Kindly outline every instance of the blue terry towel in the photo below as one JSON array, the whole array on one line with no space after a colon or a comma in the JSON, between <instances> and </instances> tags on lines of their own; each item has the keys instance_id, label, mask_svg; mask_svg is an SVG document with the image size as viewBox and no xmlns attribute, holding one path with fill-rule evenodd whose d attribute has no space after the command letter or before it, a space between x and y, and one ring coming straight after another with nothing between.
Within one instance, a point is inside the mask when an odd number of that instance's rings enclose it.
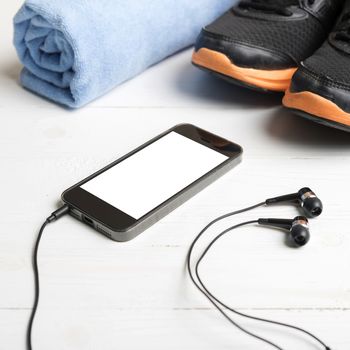
<instances>
[{"instance_id":1,"label":"blue terry towel","mask_svg":"<svg viewBox=\"0 0 350 350\"><path fill-rule=\"evenodd\" d=\"M235 0L56 0L27 0L14 18L14 43L20 59L24 66L21 75L21 82L24 87L56 102L75 108L82 106L102 95L124 81L138 74L151 65L192 44L201 28L233 5Z\"/></svg>"}]
</instances>

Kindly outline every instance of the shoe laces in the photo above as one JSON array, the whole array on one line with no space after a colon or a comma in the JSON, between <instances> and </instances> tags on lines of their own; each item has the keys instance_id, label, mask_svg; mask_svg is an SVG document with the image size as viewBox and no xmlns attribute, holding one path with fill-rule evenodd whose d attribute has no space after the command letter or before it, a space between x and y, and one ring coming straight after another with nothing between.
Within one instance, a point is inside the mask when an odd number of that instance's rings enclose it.
<instances>
[{"instance_id":1,"label":"shoe laces","mask_svg":"<svg viewBox=\"0 0 350 350\"><path fill-rule=\"evenodd\" d=\"M245 0L240 2L238 6L243 9L249 10L251 9L271 13L276 13L283 16L292 16L293 14L289 7L294 5L295 6L301 5L299 0ZM305 0L311 5L318 0Z\"/></svg>"},{"instance_id":2,"label":"shoe laces","mask_svg":"<svg viewBox=\"0 0 350 350\"><path fill-rule=\"evenodd\" d=\"M343 42L348 43L350 43L350 11L348 11L341 17L339 22L335 29L335 31L334 40Z\"/></svg>"}]
</instances>

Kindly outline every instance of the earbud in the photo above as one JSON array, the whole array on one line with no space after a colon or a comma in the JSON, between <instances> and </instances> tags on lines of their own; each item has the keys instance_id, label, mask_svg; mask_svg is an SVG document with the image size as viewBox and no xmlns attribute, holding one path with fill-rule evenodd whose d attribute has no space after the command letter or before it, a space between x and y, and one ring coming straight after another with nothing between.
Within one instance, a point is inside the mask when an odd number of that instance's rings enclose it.
<instances>
[{"instance_id":1,"label":"earbud","mask_svg":"<svg viewBox=\"0 0 350 350\"><path fill-rule=\"evenodd\" d=\"M301 247L307 244L310 239L310 235L308 222L307 218L302 216L298 216L291 220L289 219L259 219L258 222L261 225L275 227L285 229L289 231L289 237L292 243L297 247Z\"/></svg>"},{"instance_id":2,"label":"earbud","mask_svg":"<svg viewBox=\"0 0 350 350\"><path fill-rule=\"evenodd\" d=\"M273 198L268 199L264 202L268 205L283 202L297 202L303 209L306 215L311 218L319 216L323 210L323 205L321 201L310 188L306 187L301 189L296 193L294 193Z\"/></svg>"},{"instance_id":3,"label":"earbud","mask_svg":"<svg viewBox=\"0 0 350 350\"><path fill-rule=\"evenodd\" d=\"M305 212L308 217L316 217L320 215L322 213L323 209L323 205L321 201L310 188L305 187L301 189L298 193L300 197L300 202Z\"/></svg>"}]
</instances>

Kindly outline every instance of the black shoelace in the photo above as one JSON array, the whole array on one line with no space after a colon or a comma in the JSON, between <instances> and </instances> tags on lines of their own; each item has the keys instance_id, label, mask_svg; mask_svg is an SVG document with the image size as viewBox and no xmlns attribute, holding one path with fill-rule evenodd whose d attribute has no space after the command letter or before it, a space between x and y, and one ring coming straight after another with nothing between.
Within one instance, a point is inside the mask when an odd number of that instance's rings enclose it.
<instances>
[{"instance_id":1,"label":"black shoelace","mask_svg":"<svg viewBox=\"0 0 350 350\"><path fill-rule=\"evenodd\" d=\"M348 44L350 43L350 11L344 14L340 20L340 21L335 31L334 39Z\"/></svg>"},{"instance_id":2,"label":"black shoelace","mask_svg":"<svg viewBox=\"0 0 350 350\"><path fill-rule=\"evenodd\" d=\"M249 10L250 9L262 11L271 13L275 13L284 16L290 16L294 13L288 8L291 6L296 6L300 5L299 0L244 0L239 3L240 8ZM307 0L309 4L313 4L316 0Z\"/></svg>"}]
</instances>

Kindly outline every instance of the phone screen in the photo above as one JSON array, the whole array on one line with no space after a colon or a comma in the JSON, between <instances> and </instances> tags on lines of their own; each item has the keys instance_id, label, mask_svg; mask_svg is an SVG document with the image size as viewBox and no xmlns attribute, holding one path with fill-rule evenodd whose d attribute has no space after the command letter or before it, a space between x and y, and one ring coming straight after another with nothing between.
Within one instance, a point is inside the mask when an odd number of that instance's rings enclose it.
<instances>
[{"instance_id":1,"label":"phone screen","mask_svg":"<svg viewBox=\"0 0 350 350\"><path fill-rule=\"evenodd\" d=\"M226 161L229 157L177 133L172 131L156 141L82 185L81 188L86 191L137 220L198 179L219 165Z\"/></svg>"}]
</instances>

